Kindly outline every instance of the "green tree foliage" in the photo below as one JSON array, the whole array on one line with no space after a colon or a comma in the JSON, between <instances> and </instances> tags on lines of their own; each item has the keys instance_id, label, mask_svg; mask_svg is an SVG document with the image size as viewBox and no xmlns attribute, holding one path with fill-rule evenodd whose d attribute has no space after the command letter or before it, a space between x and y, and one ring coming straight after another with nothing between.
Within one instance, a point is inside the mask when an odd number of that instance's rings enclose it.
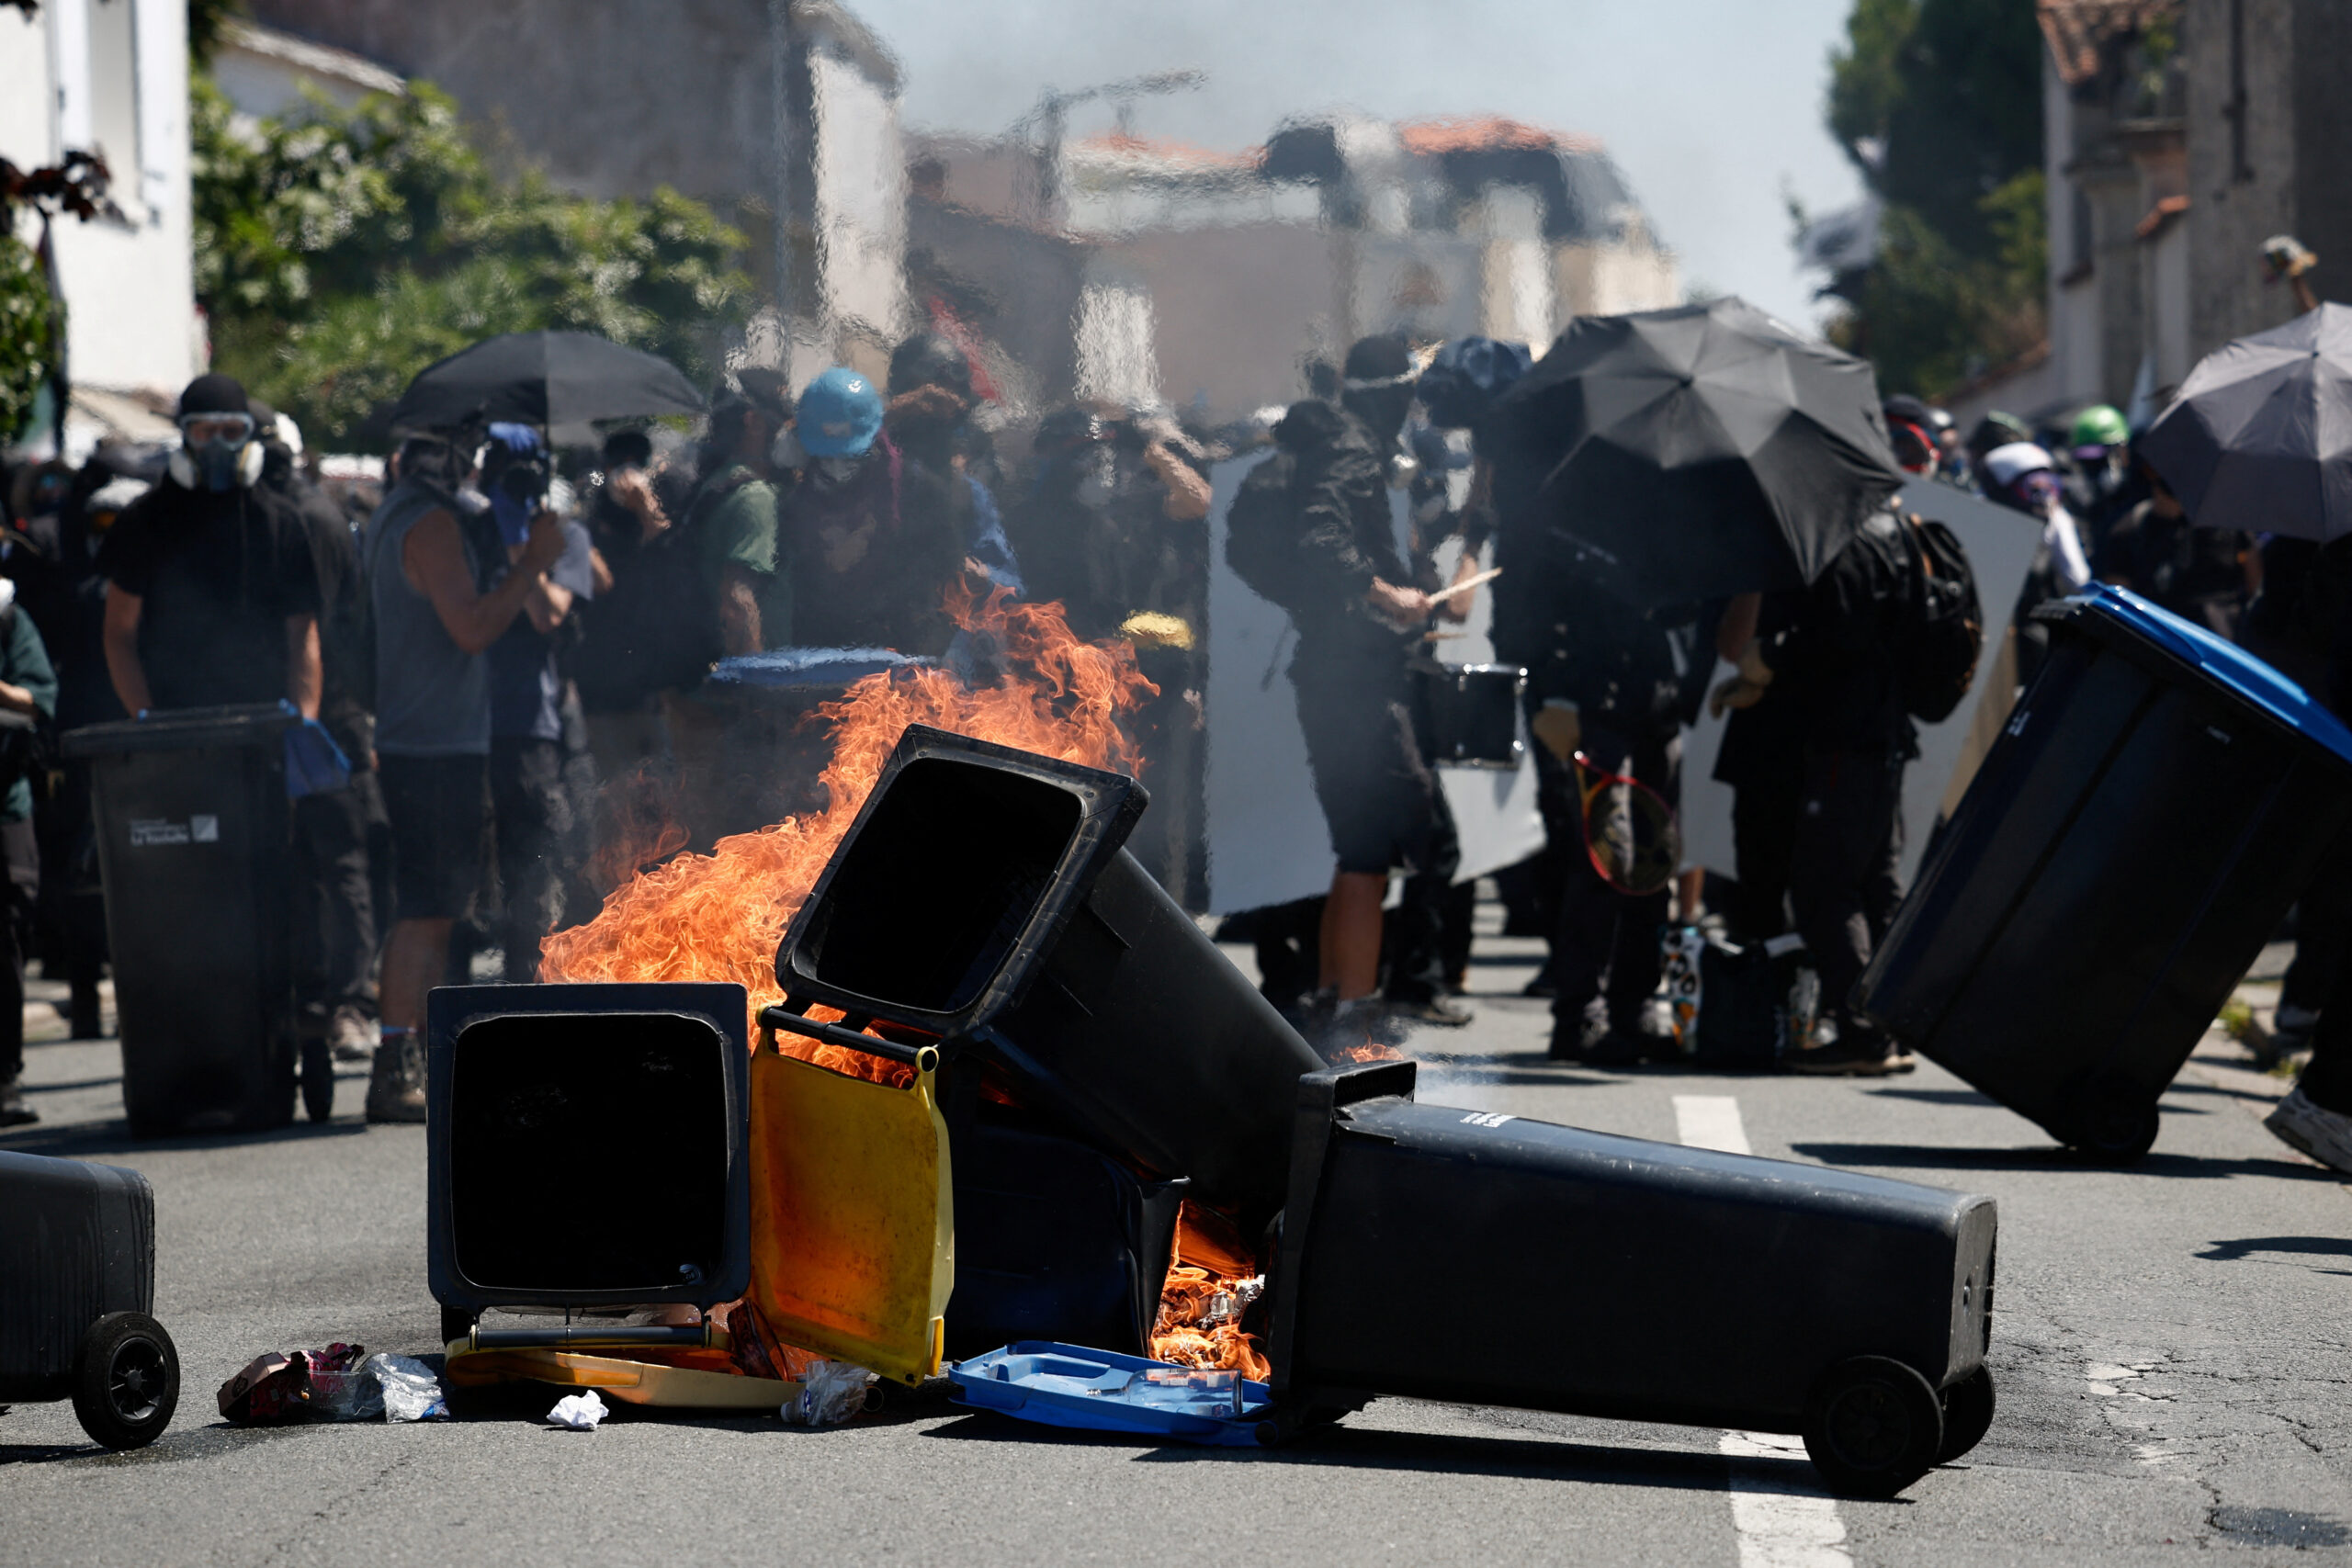
<instances>
[{"instance_id":1,"label":"green tree foliage","mask_svg":"<svg viewBox=\"0 0 2352 1568\"><path fill-rule=\"evenodd\" d=\"M664 187L646 201L583 199L558 190L536 172L502 179L467 135L448 97L421 83L402 96L374 96L345 110L314 98L302 110L241 130L218 89L199 78L194 93L197 288L210 322L215 363L297 419L312 439L345 445L377 401L394 397L424 366L489 334L548 328L587 330L669 357L698 381L712 376L719 331L750 309L750 285L737 265L744 241L705 206Z\"/></svg>"},{"instance_id":2,"label":"green tree foliage","mask_svg":"<svg viewBox=\"0 0 2352 1568\"><path fill-rule=\"evenodd\" d=\"M1832 54L1825 118L1885 206L1878 261L1849 289L1849 311L1832 334L1878 362L1883 385L1934 393L2030 348L2042 336L2047 251L2041 95L2042 47L2032 0L1854 0L1844 45Z\"/></svg>"},{"instance_id":3,"label":"green tree foliage","mask_svg":"<svg viewBox=\"0 0 2352 1568\"><path fill-rule=\"evenodd\" d=\"M34 252L13 235L0 228L0 443L21 434L32 412L40 385L50 376L53 343L54 312L47 284Z\"/></svg>"}]
</instances>

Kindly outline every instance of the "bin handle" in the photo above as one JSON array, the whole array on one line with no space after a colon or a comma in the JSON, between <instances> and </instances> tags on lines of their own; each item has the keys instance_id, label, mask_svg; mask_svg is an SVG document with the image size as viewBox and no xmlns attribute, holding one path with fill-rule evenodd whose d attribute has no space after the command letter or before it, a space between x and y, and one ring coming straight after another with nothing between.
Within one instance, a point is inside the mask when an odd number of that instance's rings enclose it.
<instances>
[{"instance_id":1,"label":"bin handle","mask_svg":"<svg viewBox=\"0 0 2352 1568\"><path fill-rule=\"evenodd\" d=\"M936 1071L939 1055L936 1045L913 1046L808 1019L777 1005L764 1008L758 1018L763 1028L772 1031L780 1029L844 1049L859 1052L905 1065L925 1073Z\"/></svg>"}]
</instances>

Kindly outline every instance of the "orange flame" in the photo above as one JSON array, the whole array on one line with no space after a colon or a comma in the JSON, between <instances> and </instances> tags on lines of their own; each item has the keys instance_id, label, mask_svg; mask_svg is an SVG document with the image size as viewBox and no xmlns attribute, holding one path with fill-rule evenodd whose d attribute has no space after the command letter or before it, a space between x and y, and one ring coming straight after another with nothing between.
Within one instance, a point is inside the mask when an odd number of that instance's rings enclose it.
<instances>
[{"instance_id":1,"label":"orange flame","mask_svg":"<svg viewBox=\"0 0 2352 1568\"><path fill-rule=\"evenodd\" d=\"M971 687L942 669L901 670L864 677L818 714L832 727L833 750L820 779L829 798L824 811L719 840L710 854L683 853L623 883L589 923L550 934L544 942L540 976L545 981L733 981L746 987L754 1037L759 1010L782 999L773 968L783 934L867 798L905 728L917 722L1081 764L1136 773L1143 757L1119 723L1156 693L1125 643L1089 644L1072 635L1060 604L1016 603L1000 590L982 602L960 586L947 595L950 616L991 650L1006 674L997 684ZM909 1068L788 1034L779 1040L786 1052L852 1076L901 1082Z\"/></svg>"},{"instance_id":2,"label":"orange flame","mask_svg":"<svg viewBox=\"0 0 2352 1568\"><path fill-rule=\"evenodd\" d=\"M1255 1337L1238 1326L1248 1300L1258 1286L1258 1269L1236 1228L1222 1214L1186 1200L1180 1208L1173 1265L1167 1279L1148 1348L1152 1358L1193 1368L1238 1371L1247 1379L1264 1382L1272 1371Z\"/></svg>"}]
</instances>

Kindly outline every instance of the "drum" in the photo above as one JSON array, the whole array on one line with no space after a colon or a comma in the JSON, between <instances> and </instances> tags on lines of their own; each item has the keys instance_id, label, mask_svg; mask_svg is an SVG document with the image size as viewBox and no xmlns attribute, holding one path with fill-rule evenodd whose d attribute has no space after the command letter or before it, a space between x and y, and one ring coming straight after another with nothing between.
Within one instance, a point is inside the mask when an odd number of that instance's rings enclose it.
<instances>
[{"instance_id":1,"label":"drum","mask_svg":"<svg viewBox=\"0 0 2352 1568\"><path fill-rule=\"evenodd\" d=\"M1516 771L1526 753L1521 727L1521 699L1527 673L1521 666L1498 664L1460 665L1431 663L1415 666L1428 759L1436 765Z\"/></svg>"}]
</instances>

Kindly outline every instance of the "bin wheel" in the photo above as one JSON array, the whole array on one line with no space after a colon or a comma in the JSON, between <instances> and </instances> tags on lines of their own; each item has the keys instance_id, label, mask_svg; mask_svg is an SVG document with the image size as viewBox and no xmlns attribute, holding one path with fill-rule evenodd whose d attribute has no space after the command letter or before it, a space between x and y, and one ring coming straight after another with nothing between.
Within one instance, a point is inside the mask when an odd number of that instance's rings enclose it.
<instances>
[{"instance_id":1,"label":"bin wheel","mask_svg":"<svg viewBox=\"0 0 2352 1568\"><path fill-rule=\"evenodd\" d=\"M1855 1497L1885 1498L1898 1494L1935 1465L1944 1443L1942 1406L1936 1393L1914 1368L1890 1358L1864 1355L1839 1363L1820 1375L1808 1400L1803 1436L1807 1452L1825 1483L1833 1492Z\"/></svg>"},{"instance_id":2,"label":"bin wheel","mask_svg":"<svg viewBox=\"0 0 2352 1568\"><path fill-rule=\"evenodd\" d=\"M1994 1383L1988 1368L1981 1365L1942 1391L1944 1434L1937 1462L1949 1464L1973 1450L1987 1433L1995 1415L1996 1402Z\"/></svg>"},{"instance_id":3,"label":"bin wheel","mask_svg":"<svg viewBox=\"0 0 2352 1568\"><path fill-rule=\"evenodd\" d=\"M302 1103L309 1120L313 1122L325 1122L332 1119L335 1089L335 1080L331 1044L325 1039L305 1040L300 1048L300 1084Z\"/></svg>"},{"instance_id":4,"label":"bin wheel","mask_svg":"<svg viewBox=\"0 0 2352 1568\"><path fill-rule=\"evenodd\" d=\"M144 1447L164 1433L174 1413L179 1391L179 1367L175 1344L161 1325L145 1314L126 1311L103 1316L85 1333L78 1355L74 1406L80 1424L91 1439L112 1450Z\"/></svg>"},{"instance_id":5,"label":"bin wheel","mask_svg":"<svg viewBox=\"0 0 2352 1568\"><path fill-rule=\"evenodd\" d=\"M473 1312L444 1305L440 1309L441 1341L445 1345L467 1337L477 1325L478 1314Z\"/></svg>"},{"instance_id":6,"label":"bin wheel","mask_svg":"<svg viewBox=\"0 0 2352 1568\"><path fill-rule=\"evenodd\" d=\"M2085 1154L2101 1161L2125 1165L2137 1162L2152 1149L2159 1134L2160 1111L2133 1092L2120 1091L2098 1100L2082 1120L2075 1146Z\"/></svg>"}]
</instances>

